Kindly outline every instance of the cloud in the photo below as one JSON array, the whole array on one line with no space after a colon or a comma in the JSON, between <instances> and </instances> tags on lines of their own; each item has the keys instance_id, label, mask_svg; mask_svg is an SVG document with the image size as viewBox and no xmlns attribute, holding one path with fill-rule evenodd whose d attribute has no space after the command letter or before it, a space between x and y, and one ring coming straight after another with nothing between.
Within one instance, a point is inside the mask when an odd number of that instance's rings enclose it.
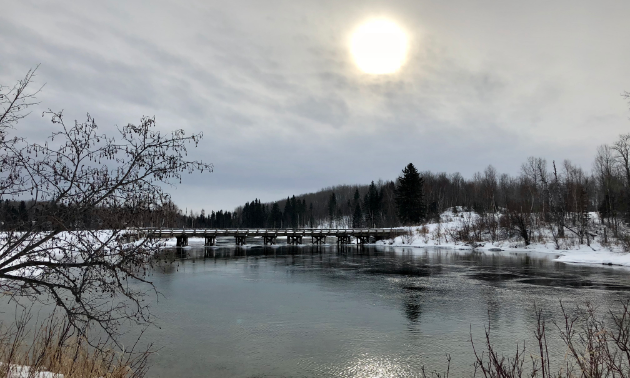
<instances>
[{"instance_id":1,"label":"cloud","mask_svg":"<svg viewBox=\"0 0 630 378\"><path fill-rule=\"evenodd\" d=\"M155 116L161 129L185 128L188 132L204 132L204 141L191 155L215 164L215 173L187 177L173 195L182 208L231 208L257 197L267 201L342 183L366 183L376 178L393 179L410 160L423 169L471 174L492 163L500 171L515 173L528 155L543 156L549 160L569 158L589 169L597 145L612 141L628 127L627 105L620 97L630 58L623 32L630 5L612 1L584 2L473 4L467 2L391 1L386 3L374 1L241 1L227 2L192 0L176 3L161 1L77 2L20 1L4 6L0 19L0 84L12 83L39 62L38 83L46 83L39 108L20 126L20 131L34 140L47 134L53 127L36 113L46 109L65 109L68 119L83 119L89 111L105 132L112 133L116 125L137 122L142 115ZM407 63L398 74L374 77L357 71L346 46L351 31L360 23L375 16L397 20L413 41Z\"/></svg>"},{"instance_id":2,"label":"cloud","mask_svg":"<svg viewBox=\"0 0 630 378\"><path fill-rule=\"evenodd\" d=\"M349 115L349 111L345 101L341 98L335 98L334 95L330 97L322 97L308 96L289 106L287 110L292 112L296 115L310 120L323 125L329 125L336 128L342 127L346 122Z\"/></svg>"}]
</instances>

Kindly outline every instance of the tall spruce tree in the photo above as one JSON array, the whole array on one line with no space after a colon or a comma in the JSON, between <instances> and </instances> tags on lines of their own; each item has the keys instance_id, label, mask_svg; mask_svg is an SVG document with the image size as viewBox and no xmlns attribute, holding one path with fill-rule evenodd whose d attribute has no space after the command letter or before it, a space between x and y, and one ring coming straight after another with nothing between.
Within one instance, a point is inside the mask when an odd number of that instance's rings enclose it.
<instances>
[{"instance_id":1,"label":"tall spruce tree","mask_svg":"<svg viewBox=\"0 0 630 378\"><path fill-rule=\"evenodd\" d=\"M352 217L353 223L353 227L355 228L359 228L363 226L363 215L360 203L360 195L357 187L355 191L354 196L354 200L353 204L354 208L353 219Z\"/></svg>"},{"instance_id":2,"label":"tall spruce tree","mask_svg":"<svg viewBox=\"0 0 630 378\"><path fill-rule=\"evenodd\" d=\"M364 204L363 208L365 215L368 228L369 227L375 227L381 210L382 204L382 191L380 194L373 180L372 181L364 198Z\"/></svg>"},{"instance_id":3,"label":"tall spruce tree","mask_svg":"<svg viewBox=\"0 0 630 378\"><path fill-rule=\"evenodd\" d=\"M416 224L421 222L426 216L426 207L424 201L424 190L423 192L424 181L412 163L409 163L403 170L401 175L398 179L398 183L395 189L395 200L398 212L398 216L403 224Z\"/></svg>"},{"instance_id":4,"label":"tall spruce tree","mask_svg":"<svg viewBox=\"0 0 630 378\"><path fill-rule=\"evenodd\" d=\"M299 205L297 202L295 195L294 194L291 198L291 207L292 213L291 211L290 226L292 228L297 228L298 226L299 210Z\"/></svg>"},{"instance_id":5,"label":"tall spruce tree","mask_svg":"<svg viewBox=\"0 0 630 378\"><path fill-rule=\"evenodd\" d=\"M335 219L336 215L337 205L337 201L336 196L334 192L332 192L328 202L328 207L330 222L330 227L332 227L334 219Z\"/></svg>"},{"instance_id":6,"label":"tall spruce tree","mask_svg":"<svg viewBox=\"0 0 630 378\"><path fill-rule=\"evenodd\" d=\"M362 220L363 216L360 205L358 202L355 205L355 207L352 220L353 224L353 228L360 228L364 225L363 224Z\"/></svg>"},{"instance_id":7,"label":"tall spruce tree","mask_svg":"<svg viewBox=\"0 0 630 378\"><path fill-rule=\"evenodd\" d=\"M294 211L290 197L287 197L283 214L283 219L284 217L282 228L292 228L291 224Z\"/></svg>"},{"instance_id":8,"label":"tall spruce tree","mask_svg":"<svg viewBox=\"0 0 630 378\"><path fill-rule=\"evenodd\" d=\"M269 220L270 225L274 228L280 228L282 223L282 213L279 206L277 202L274 202L270 214L270 222Z\"/></svg>"}]
</instances>

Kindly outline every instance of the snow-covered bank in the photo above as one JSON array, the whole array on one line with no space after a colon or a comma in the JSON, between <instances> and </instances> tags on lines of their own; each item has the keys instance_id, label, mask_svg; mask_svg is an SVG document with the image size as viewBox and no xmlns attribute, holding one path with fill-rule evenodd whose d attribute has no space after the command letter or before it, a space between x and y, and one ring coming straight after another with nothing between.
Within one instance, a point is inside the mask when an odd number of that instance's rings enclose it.
<instances>
[{"instance_id":1,"label":"snow-covered bank","mask_svg":"<svg viewBox=\"0 0 630 378\"><path fill-rule=\"evenodd\" d=\"M577 251L569 251L565 252L555 260L560 262L584 264L596 264L616 266L623 266L630 267L630 253L618 252L614 252L607 250L592 251L582 249Z\"/></svg>"},{"instance_id":2,"label":"snow-covered bank","mask_svg":"<svg viewBox=\"0 0 630 378\"><path fill-rule=\"evenodd\" d=\"M624 251L619 243L608 243L604 245L598 237L588 241L590 245L580 244L576 235L567 235L559 241L554 241L551 232L543 228L538 228L533 235L531 244L527 245L518 237L504 238L500 240L492 240L492 236L487 233L478 233L476 242L465 242L457 240L462 231L479 219L479 215L473 212L455 211L448 210L441 215L439 222L429 223L419 226L407 227L408 234L391 239L379 241L375 244L380 245L403 247L434 247L449 248L461 250L474 250L489 252L496 252L507 251L552 254L559 256L554 260L566 263L592 264L630 267L630 253ZM596 226L599 221L598 213L591 213L590 216Z\"/></svg>"},{"instance_id":3,"label":"snow-covered bank","mask_svg":"<svg viewBox=\"0 0 630 378\"><path fill-rule=\"evenodd\" d=\"M37 372L31 371L31 367L27 366L17 365L10 365L9 371L5 378L62 378L65 376L62 374L58 374L50 372L45 371L41 372ZM1 362L0 365L4 365Z\"/></svg>"},{"instance_id":4,"label":"snow-covered bank","mask_svg":"<svg viewBox=\"0 0 630 378\"><path fill-rule=\"evenodd\" d=\"M202 237L189 237L188 240L189 245L183 248L201 245L202 246L204 245L205 241L206 240ZM172 238L161 240L162 246L167 247L175 247L177 244L177 240L174 236L173 238Z\"/></svg>"}]
</instances>

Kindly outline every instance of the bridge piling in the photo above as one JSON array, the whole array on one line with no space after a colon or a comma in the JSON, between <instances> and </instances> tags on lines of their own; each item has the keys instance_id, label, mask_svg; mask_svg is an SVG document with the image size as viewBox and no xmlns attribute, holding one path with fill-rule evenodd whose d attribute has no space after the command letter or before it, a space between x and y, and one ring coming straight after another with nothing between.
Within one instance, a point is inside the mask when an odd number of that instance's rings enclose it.
<instances>
[{"instance_id":1,"label":"bridge piling","mask_svg":"<svg viewBox=\"0 0 630 378\"><path fill-rule=\"evenodd\" d=\"M315 245L326 244L326 237L336 237L337 245L350 244L353 237L357 239L357 245L364 245L373 240L380 240L394 237L405 234L405 229L384 228L336 229L316 229L312 228L302 229L171 229L140 228L126 230L120 237L121 242L127 243L142 237L149 238L177 238L176 247L184 247L189 245L188 237L204 237L206 246L216 245L217 236L235 237L236 245L240 246L245 244L247 236L262 237L264 245L277 244L277 237L287 237L287 245L303 244L303 237L311 237L311 242Z\"/></svg>"},{"instance_id":2,"label":"bridge piling","mask_svg":"<svg viewBox=\"0 0 630 378\"><path fill-rule=\"evenodd\" d=\"M274 245L276 242L276 235L263 235L263 241L264 245Z\"/></svg>"},{"instance_id":3,"label":"bridge piling","mask_svg":"<svg viewBox=\"0 0 630 378\"><path fill-rule=\"evenodd\" d=\"M358 236L356 236L357 242L357 244L363 245L367 243L369 243L370 236L360 235Z\"/></svg>"},{"instance_id":4,"label":"bridge piling","mask_svg":"<svg viewBox=\"0 0 630 378\"><path fill-rule=\"evenodd\" d=\"M215 246L216 244L216 236L212 235L214 236L205 236L205 246Z\"/></svg>"},{"instance_id":5,"label":"bridge piling","mask_svg":"<svg viewBox=\"0 0 630 378\"><path fill-rule=\"evenodd\" d=\"M183 247L188 246L188 236L186 235L180 235L176 237L176 246L179 247Z\"/></svg>"},{"instance_id":6,"label":"bridge piling","mask_svg":"<svg viewBox=\"0 0 630 378\"><path fill-rule=\"evenodd\" d=\"M326 235L312 235L311 238L311 242L316 245L325 244L326 239Z\"/></svg>"},{"instance_id":7,"label":"bridge piling","mask_svg":"<svg viewBox=\"0 0 630 378\"><path fill-rule=\"evenodd\" d=\"M287 236L287 244L290 245L295 245L302 244L303 240L303 239L302 235L289 235L291 236Z\"/></svg>"},{"instance_id":8,"label":"bridge piling","mask_svg":"<svg viewBox=\"0 0 630 378\"><path fill-rule=\"evenodd\" d=\"M350 244L351 242L350 238L351 239L349 235L337 235L337 243L338 247L340 245Z\"/></svg>"},{"instance_id":9,"label":"bridge piling","mask_svg":"<svg viewBox=\"0 0 630 378\"><path fill-rule=\"evenodd\" d=\"M237 235L239 234L235 235L235 241L237 246L241 246L245 244L246 244L246 239L247 235Z\"/></svg>"}]
</instances>

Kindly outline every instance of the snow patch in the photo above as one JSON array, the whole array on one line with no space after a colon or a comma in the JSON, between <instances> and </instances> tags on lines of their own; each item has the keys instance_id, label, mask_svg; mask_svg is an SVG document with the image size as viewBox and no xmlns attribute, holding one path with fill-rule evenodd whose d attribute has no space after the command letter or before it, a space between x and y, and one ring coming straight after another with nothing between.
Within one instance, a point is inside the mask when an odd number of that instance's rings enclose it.
<instances>
[{"instance_id":1,"label":"snow patch","mask_svg":"<svg viewBox=\"0 0 630 378\"><path fill-rule=\"evenodd\" d=\"M521 252L551 254L558 256L554 261L579 264L591 264L611 266L623 266L630 267L630 253L624 252L620 246L612 244L603 245L598 238L590 241L590 245L580 244L576 236L568 235L556 245L550 231L545 229L538 229L531 242L528 246L518 237L506 240L492 241L489 235L481 235L482 242L459 242L455 240L454 235L480 218L479 214L465 211L460 207L456 209L450 209L441 214L439 221L405 228L409 234L376 242L377 245L400 247L415 247L419 248L432 247L449 248L459 250L475 250L489 253L514 252ZM590 213L589 215L596 223L599 218L597 213Z\"/></svg>"}]
</instances>

